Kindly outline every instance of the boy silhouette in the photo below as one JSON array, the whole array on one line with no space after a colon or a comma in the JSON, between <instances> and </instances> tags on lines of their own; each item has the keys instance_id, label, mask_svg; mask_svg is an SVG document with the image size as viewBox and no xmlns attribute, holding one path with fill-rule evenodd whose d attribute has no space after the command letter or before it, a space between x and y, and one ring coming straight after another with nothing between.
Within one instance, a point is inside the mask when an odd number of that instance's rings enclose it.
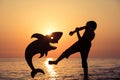
<instances>
[{"instance_id":1,"label":"boy silhouette","mask_svg":"<svg viewBox=\"0 0 120 80\"><path fill-rule=\"evenodd\" d=\"M77 33L78 41L76 42L70 47L63 52L57 59L58 60L53 61L49 61L49 64L56 64L64 58L67 58L71 55L77 52L80 52L81 54L82 63L82 67L84 72L84 76L87 77L88 75L88 67L87 60L88 56L91 46L91 42L94 38L95 36L95 32L94 32L97 26L96 22L94 21L88 21L85 26L78 28L78 27L74 30L76 31L72 31L68 34L71 36L75 33ZM79 31L82 31L80 30L85 30L85 31L82 37L80 35Z\"/></svg>"}]
</instances>

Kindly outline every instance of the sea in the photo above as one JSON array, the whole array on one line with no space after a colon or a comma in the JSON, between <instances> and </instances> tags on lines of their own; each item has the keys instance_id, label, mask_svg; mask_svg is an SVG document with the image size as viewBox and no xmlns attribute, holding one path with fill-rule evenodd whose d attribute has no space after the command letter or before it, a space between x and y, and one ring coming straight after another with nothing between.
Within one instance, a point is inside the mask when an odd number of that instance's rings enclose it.
<instances>
[{"instance_id":1,"label":"sea","mask_svg":"<svg viewBox=\"0 0 120 80\"><path fill-rule=\"evenodd\" d=\"M35 68L39 68L44 70L45 74L37 73L33 79L30 75L31 71L31 70L29 66L27 64L24 58L0 58L0 80L85 80L83 73L83 71L81 63L81 58L72 58L64 59L61 61L56 65L49 65L48 62L50 60L54 60L57 58L33 58L33 66L34 64ZM88 80L120 80L120 59L115 59L97 58L89 58L88 61L89 69L89 73Z\"/></svg>"}]
</instances>

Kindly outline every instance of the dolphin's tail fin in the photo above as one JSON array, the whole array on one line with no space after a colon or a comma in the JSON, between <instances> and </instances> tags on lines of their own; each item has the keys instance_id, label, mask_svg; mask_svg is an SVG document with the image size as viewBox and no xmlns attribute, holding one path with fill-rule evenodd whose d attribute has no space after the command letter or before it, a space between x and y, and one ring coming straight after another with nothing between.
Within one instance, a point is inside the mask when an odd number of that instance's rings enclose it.
<instances>
[{"instance_id":1,"label":"dolphin's tail fin","mask_svg":"<svg viewBox=\"0 0 120 80\"><path fill-rule=\"evenodd\" d=\"M35 69L31 71L31 75L33 79L35 75L39 72L45 74L45 72L41 69Z\"/></svg>"}]
</instances>

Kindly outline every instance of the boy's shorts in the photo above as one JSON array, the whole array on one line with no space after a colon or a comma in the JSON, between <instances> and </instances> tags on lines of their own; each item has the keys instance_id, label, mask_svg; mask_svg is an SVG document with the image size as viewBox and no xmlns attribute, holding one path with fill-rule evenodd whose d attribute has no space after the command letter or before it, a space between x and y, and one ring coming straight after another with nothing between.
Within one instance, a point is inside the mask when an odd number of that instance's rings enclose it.
<instances>
[{"instance_id":1,"label":"boy's shorts","mask_svg":"<svg viewBox=\"0 0 120 80\"><path fill-rule=\"evenodd\" d=\"M71 55L77 52L79 52L83 55L86 56L84 55L88 55L91 45L91 43L84 43L83 41L83 43L79 41L78 41L75 43L70 47L63 52L62 56L67 58ZM81 55L81 57L82 57L82 56Z\"/></svg>"}]
</instances>

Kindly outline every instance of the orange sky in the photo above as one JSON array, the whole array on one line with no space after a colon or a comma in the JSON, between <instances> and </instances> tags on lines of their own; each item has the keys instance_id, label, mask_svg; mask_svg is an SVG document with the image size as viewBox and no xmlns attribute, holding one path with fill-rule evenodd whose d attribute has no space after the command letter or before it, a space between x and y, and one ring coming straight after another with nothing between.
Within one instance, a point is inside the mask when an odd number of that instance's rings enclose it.
<instances>
[{"instance_id":1,"label":"orange sky","mask_svg":"<svg viewBox=\"0 0 120 80\"><path fill-rule=\"evenodd\" d=\"M78 26L84 26L87 21L92 20L96 21L98 25L96 32L96 36L92 43L93 43L90 53L90 57L107 57L120 58L120 35L119 37L120 31L120 1L118 0L0 0L0 57L24 57L24 52L27 45L34 40L36 40L30 38L32 34L37 32L42 34L46 34L50 31L61 31L64 33L58 44L54 44L58 47L57 50L51 51L49 53L48 57L57 57L66 49L76 41L77 41L77 39L76 35L72 36L72 37L68 35L69 31L73 30ZM79 53L72 55L72 57L79 57Z\"/></svg>"}]
</instances>

